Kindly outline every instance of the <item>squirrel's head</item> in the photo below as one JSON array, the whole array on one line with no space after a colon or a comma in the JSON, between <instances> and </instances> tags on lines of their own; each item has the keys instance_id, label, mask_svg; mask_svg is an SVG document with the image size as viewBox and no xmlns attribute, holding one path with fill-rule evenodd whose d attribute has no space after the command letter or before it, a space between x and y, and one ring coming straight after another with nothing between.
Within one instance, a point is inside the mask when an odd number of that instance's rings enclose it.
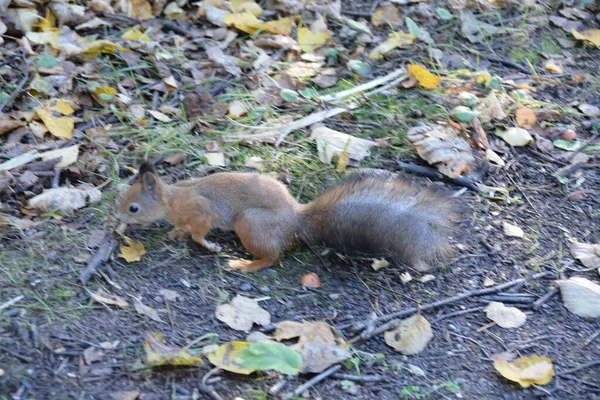
<instances>
[{"instance_id":1,"label":"squirrel's head","mask_svg":"<svg viewBox=\"0 0 600 400\"><path fill-rule=\"evenodd\" d=\"M149 224L164 219L166 215L166 205L164 201L166 185L161 181L152 165L148 163L144 163L140 168L139 173L139 178L126 193L120 202L118 209L117 216L120 221L129 224Z\"/></svg>"}]
</instances>

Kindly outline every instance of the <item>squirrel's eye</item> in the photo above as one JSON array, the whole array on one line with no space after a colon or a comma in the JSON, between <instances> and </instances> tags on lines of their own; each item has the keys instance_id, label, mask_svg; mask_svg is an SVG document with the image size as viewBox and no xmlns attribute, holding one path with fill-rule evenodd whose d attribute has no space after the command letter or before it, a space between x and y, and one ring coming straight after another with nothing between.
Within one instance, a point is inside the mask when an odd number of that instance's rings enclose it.
<instances>
[{"instance_id":1,"label":"squirrel's eye","mask_svg":"<svg viewBox=\"0 0 600 400\"><path fill-rule=\"evenodd\" d=\"M135 213L139 211L139 206L136 204L131 204L129 208L129 210L131 213Z\"/></svg>"}]
</instances>

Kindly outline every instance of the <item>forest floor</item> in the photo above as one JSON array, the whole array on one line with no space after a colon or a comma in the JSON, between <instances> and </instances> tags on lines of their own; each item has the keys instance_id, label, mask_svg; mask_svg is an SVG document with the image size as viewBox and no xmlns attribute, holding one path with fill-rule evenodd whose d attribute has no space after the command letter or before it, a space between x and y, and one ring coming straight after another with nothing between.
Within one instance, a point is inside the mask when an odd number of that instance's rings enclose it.
<instances>
[{"instance_id":1,"label":"forest floor","mask_svg":"<svg viewBox=\"0 0 600 400\"><path fill-rule=\"evenodd\" d=\"M333 38L317 55L329 50L327 64L337 78L332 87L280 78L281 70L295 59L267 47L270 63L261 71L251 64L259 52L252 42L262 36L236 31L237 38L224 45L222 52L250 64L236 75L235 67L207 56L205 41L223 40L229 30L216 27L204 18L182 18L174 32L159 18L144 21L93 11L110 23L85 32L117 42L120 33L133 26L155 34L149 44L134 43L131 53L105 54L84 62L70 59L38 42L22 61L22 42L6 35L0 53L0 96L16 94L0 116L28 123L38 102L58 98L76 102L75 129L69 139L36 132L30 123L0 136L1 161L12 160L31 150L63 149L78 144L77 162L55 173L55 162L39 161L0 173L0 283L0 399L178 399L268 399L273 385L286 383L280 392L288 394L315 374L286 377L272 371L243 375L214 369L208 361L195 366L146 368L142 363L147 332L162 332L168 344L183 347L206 335L215 344L244 340L247 334L232 329L215 317L215 308L237 295L262 299L259 304L271 314L271 321L325 321L346 341L387 320L385 316L420 305L424 306L462 294L525 278L524 284L483 296L473 296L421 311L431 324L434 338L418 355L405 356L388 347L382 333L347 345L351 355L338 372L309 388L303 396L318 399L452 399L600 398L600 320L582 319L566 309L555 287L556 280L577 276L600 282L599 270L584 267L570 253L572 242L600 243L600 152L592 146L600 144L600 45L575 39L571 30L600 29L600 6L567 1L533 1L530 8L513 1L497 2L498 8L453 9L440 0L396 6L403 26L372 25L371 16L384 2L342 1L342 15L365 23L382 42L390 32L407 29L405 16L431 37L391 51L381 61L366 58L377 43L331 17L326 19ZM127 236L146 247L140 262L128 263L115 251L85 285L79 274L115 229L114 209L124 188L143 159L154 159L161 174L168 182L218 171L244 171L260 163L260 171L278 176L302 203L312 199L356 168L323 163L307 128L293 131L277 147L272 139L253 139L251 127L276 118L293 120L334 106L314 101L318 96L352 88L401 68L408 63L421 64L444 80L433 90L399 85L371 97L356 108L322 121L329 128L379 143L359 165L398 171L398 163L426 165L407 138L407 131L418 123L452 123L451 109L460 103L457 93L468 90L485 99L490 89L476 83L483 71L500 78L498 93L522 89L528 93L521 104L501 105L508 116L500 123L492 118L483 124L491 148L506 164L473 171L473 179L491 190L476 191L441 179L410 176L420 185L446 185L467 207L452 239L453 259L437 266L430 281L404 267L389 267L374 271L371 260L345 258L323 248L288 250L277 266L247 276L228 269L228 258L248 257L234 233L215 231L208 238L224 247L220 254L213 254L191 241L177 242L167 239L168 224L128 228ZM102 199L69 215L26 209L28 199L48 188L87 183L101 189ZM502 353L512 358L534 354L551 359L556 373L551 383L524 388L499 376L493 358ZM521 123L514 113L525 104L537 117L528 129L535 141L527 146L510 146L493 132ZM494 299L523 310L528 318L520 328L505 329L491 322L482 309ZM265 76L297 94L294 101L259 102L256 89L267 88ZM90 294L103 288L130 303L123 309L92 300ZM460 30L467 12L481 22L470 42ZM303 288L299 279L315 272L322 282L319 289ZM137 300L158 312L160 323L131 306ZM72 90L62 91L63 80L49 81L48 76L63 76L71 68ZM230 119L232 102L242 102L249 112L239 118ZM348 71L349 59L361 60L371 73ZM524 237L506 236L503 221L522 228ZM577 143L568 149L560 140L566 130L575 131ZM91 95L99 85L116 88L119 94ZM588 156L573 168L573 150ZM180 83L177 89L165 85L170 75ZM165 299L164 288L178 293L177 299ZM255 327L255 331L272 334L274 327ZM307 26L316 14L302 11ZM404 284L401 275L408 271L414 279ZM59 64L39 66L50 58ZM232 139L232 134L245 135L245 140ZM501 31L483 34L491 26ZM144 117L144 110L159 111ZM141 115L131 105L142 106Z\"/></svg>"}]
</instances>

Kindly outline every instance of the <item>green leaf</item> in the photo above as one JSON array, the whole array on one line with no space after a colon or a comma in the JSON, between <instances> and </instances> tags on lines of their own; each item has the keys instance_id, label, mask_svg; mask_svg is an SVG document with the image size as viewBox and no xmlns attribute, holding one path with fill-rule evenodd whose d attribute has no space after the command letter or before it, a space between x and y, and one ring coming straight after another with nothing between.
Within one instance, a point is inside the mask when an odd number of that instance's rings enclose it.
<instances>
[{"instance_id":1,"label":"green leaf","mask_svg":"<svg viewBox=\"0 0 600 400\"><path fill-rule=\"evenodd\" d=\"M108 102L112 102L114 100L114 96L110 94L106 93L100 93L98 96L100 100Z\"/></svg>"},{"instance_id":2,"label":"green leaf","mask_svg":"<svg viewBox=\"0 0 600 400\"><path fill-rule=\"evenodd\" d=\"M417 38L420 38L423 33L421 29L419 27L411 18L407 17L406 16L405 20L408 30L410 34Z\"/></svg>"},{"instance_id":3,"label":"green leaf","mask_svg":"<svg viewBox=\"0 0 600 400\"><path fill-rule=\"evenodd\" d=\"M360 60L352 60L347 63L347 68L352 72L359 76L362 80L370 76L372 72L372 69L370 65Z\"/></svg>"},{"instance_id":4,"label":"green leaf","mask_svg":"<svg viewBox=\"0 0 600 400\"><path fill-rule=\"evenodd\" d=\"M436 7L436 12L439 18L446 21L452 20L454 18L452 14L448 10L444 8L438 7L437 9Z\"/></svg>"},{"instance_id":5,"label":"green leaf","mask_svg":"<svg viewBox=\"0 0 600 400\"><path fill-rule=\"evenodd\" d=\"M343 390L347 390L352 387L356 385L355 382L348 380L341 380L340 383L341 387Z\"/></svg>"},{"instance_id":6,"label":"green leaf","mask_svg":"<svg viewBox=\"0 0 600 400\"><path fill-rule=\"evenodd\" d=\"M456 106L451 112L451 113L457 121L464 123L469 123L475 118L480 116L480 113L472 110L465 106Z\"/></svg>"},{"instance_id":7,"label":"green leaf","mask_svg":"<svg viewBox=\"0 0 600 400\"><path fill-rule=\"evenodd\" d=\"M553 142L554 146L564 150L570 151L574 151L580 147L582 145L581 142L573 141L568 141L560 139L558 139Z\"/></svg>"},{"instance_id":8,"label":"green leaf","mask_svg":"<svg viewBox=\"0 0 600 400\"><path fill-rule=\"evenodd\" d=\"M280 92L280 96L287 102L296 102L298 99L298 95L295 91L288 89L282 89Z\"/></svg>"},{"instance_id":9,"label":"green leaf","mask_svg":"<svg viewBox=\"0 0 600 400\"><path fill-rule=\"evenodd\" d=\"M41 68L46 68L48 69L53 68L58 65L58 62L55 57L52 56L47 54L43 54L41 55L40 55L37 61L37 65Z\"/></svg>"},{"instance_id":10,"label":"green leaf","mask_svg":"<svg viewBox=\"0 0 600 400\"><path fill-rule=\"evenodd\" d=\"M246 348L240 351L236 359L237 362L246 368L256 370L273 370L288 375L297 375L302 367L302 359L299 353L287 346L280 343L270 342L262 342L260 343L252 343Z\"/></svg>"},{"instance_id":11,"label":"green leaf","mask_svg":"<svg viewBox=\"0 0 600 400\"><path fill-rule=\"evenodd\" d=\"M7 99L8 99L10 95L4 91L0 91L0 103L2 103Z\"/></svg>"}]
</instances>

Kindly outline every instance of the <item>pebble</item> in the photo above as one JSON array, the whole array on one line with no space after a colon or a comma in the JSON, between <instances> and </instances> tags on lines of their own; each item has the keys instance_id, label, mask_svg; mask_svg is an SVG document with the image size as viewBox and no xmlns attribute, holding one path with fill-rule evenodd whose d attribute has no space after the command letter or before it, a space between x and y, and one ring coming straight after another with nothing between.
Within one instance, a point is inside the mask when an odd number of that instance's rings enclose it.
<instances>
[{"instance_id":1,"label":"pebble","mask_svg":"<svg viewBox=\"0 0 600 400\"><path fill-rule=\"evenodd\" d=\"M253 288L252 284L246 282L239 285L239 290L246 292L252 291L253 289Z\"/></svg>"},{"instance_id":2,"label":"pebble","mask_svg":"<svg viewBox=\"0 0 600 400\"><path fill-rule=\"evenodd\" d=\"M259 291L263 294L267 295L270 294L271 289L269 287L265 286L261 286L259 289Z\"/></svg>"},{"instance_id":3,"label":"pebble","mask_svg":"<svg viewBox=\"0 0 600 400\"><path fill-rule=\"evenodd\" d=\"M336 300L337 300L342 296L338 293L333 293L329 295L329 297L330 299L335 301Z\"/></svg>"},{"instance_id":4,"label":"pebble","mask_svg":"<svg viewBox=\"0 0 600 400\"><path fill-rule=\"evenodd\" d=\"M356 396L359 394L360 389L358 385L353 386L349 387L346 391L349 395Z\"/></svg>"}]
</instances>

